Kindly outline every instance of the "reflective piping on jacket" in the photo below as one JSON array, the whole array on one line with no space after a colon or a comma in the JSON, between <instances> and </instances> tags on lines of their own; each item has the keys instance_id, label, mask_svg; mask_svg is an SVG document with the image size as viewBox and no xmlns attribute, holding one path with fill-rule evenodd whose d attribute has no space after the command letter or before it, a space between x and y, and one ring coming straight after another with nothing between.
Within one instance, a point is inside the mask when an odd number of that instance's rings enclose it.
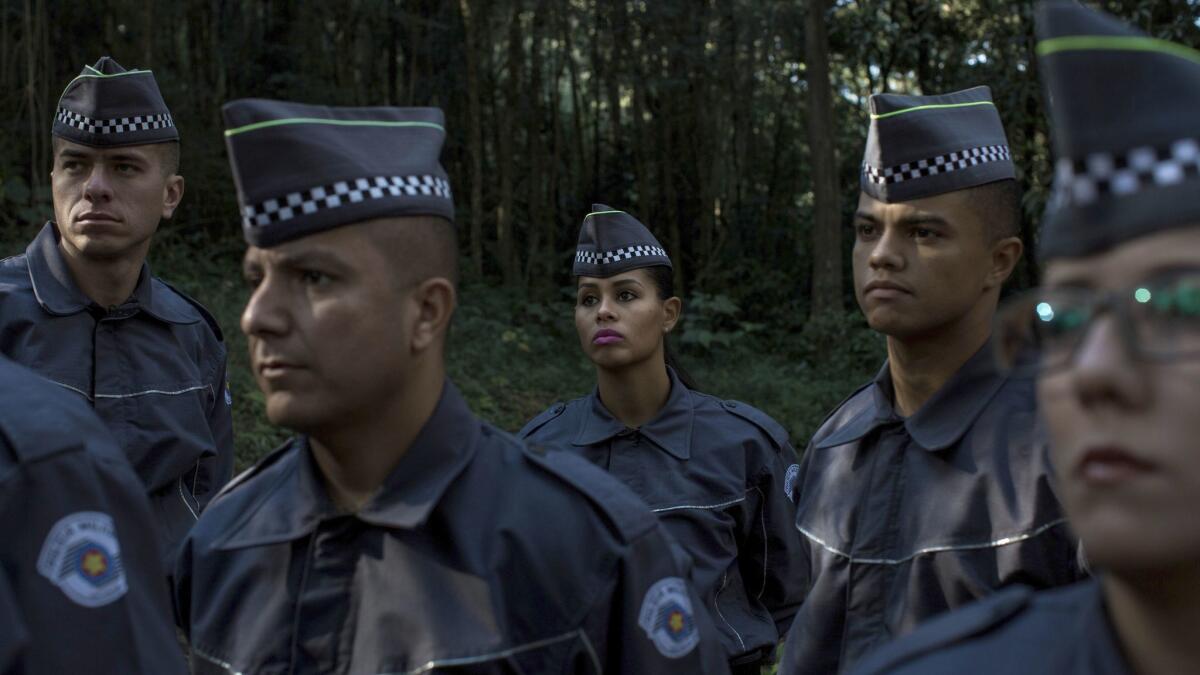
<instances>
[{"instance_id":1,"label":"reflective piping on jacket","mask_svg":"<svg viewBox=\"0 0 1200 675\"><path fill-rule=\"evenodd\" d=\"M1066 523L1066 518L1059 518L1028 532L983 543L975 544L952 545L931 547L920 549L905 557L896 559L876 558L859 558L833 547L801 526L796 526L800 533L828 551L853 563L864 564L898 565L927 554L964 550L976 550L990 548L995 548L1027 540L1037 536L1059 525Z\"/></svg>"},{"instance_id":2,"label":"reflective piping on jacket","mask_svg":"<svg viewBox=\"0 0 1200 675\"><path fill-rule=\"evenodd\" d=\"M64 388L79 394L85 397L89 401L94 401L93 397L86 392L74 387L55 380L49 380L47 377L47 381Z\"/></svg>"},{"instance_id":3,"label":"reflective piping on jacket","mask_svg":"<svg viewBox=\"0 0 1200 675\"><path fill-rule=\"evenodd\" d=\"M733 633L737 639L742 650L745 651L745 646L744 641L737 630L733 626L724 616L720 609L719 599L721 594L727 585L728 577L728 573L724 572L721 586L714 597L714 606L718 615L724 623Z\"/></svg>"},{"instance_id":4,"label":"reflective piping on jacket","mask_svg":"<svg viewBox=\"0 0 1200 675\"><path fill-rule=\"evenodd\" d=\"M418 675L429 672L437 668L472 665L509 657L510 656L572 639L584 635L582 629L578 629L558 636L520 645L503 651L467 657L432 660L416 669L407 671L390 671L378 675ZM601 672L599 664L594 652L589 645L588 649L597 673Z\"/></svg>"},{"instance_id":5,"label":"reflective piping on jacket","mask_svg":"<svg viewBox=\"0 0 1200 675\"><path fill-rule=\"evenodd\" d=\"M193 516L195 520L198 520L198 512L192 508L191 504L188 502L183 483L184 476L180 476L178 480L180 496L186 506ZM194 483L191 491L193 500L197 502L197 508L199 507L198 500L196 500L194 493ZM198 475L199 463L197 460L195 471Z\"/></svg>"},{"instance_id":6,"label":"reflective piping on jacket","mask_svg":"<svg viewBox=\"0 0 1200 675\"><path fill-rule=\"evenodd\" d=\"M191 649L192 654L201 658L206 661L223 669L231 675L243 675L240 671L236 671L231 664L205 653L205 652L193 646Z\"/></svg>"},{"instance_id":7,"label":"reflective piping on jacket","mask_svg":"<svg viewBox=\"0 0 1200 675\"><path fill-rule=\"evenodd\" d=\"M725 502L711 505L682 505L653 509L652 512L659 513L668 512L678 510L709 510L721 508L745 501L746 497L743 497Z\"/></svg>"},{"instance_id":8,"label":"reflective piping on jacket","mask_svg":"<svg viewBox=\"0 0 1200 675\"><path fill-rule=\"evenodd\" d=\"M116 399L129 398L152 394L169 395L178 395L206 388L210 386L206 384L202 384L175 391L170 391L153 389L125 394L95 394L96 398Z\"/></svg>"},{"instance_id":9,"label":"reflective piping on jacket","mask_svg":"<svg viewBox=\"0 0 1200 675\"><path fill-rule=\"evenodd\" d=\"M580 628L579 633L589 656L595 669L596 675L603 675L603 672L600 660L590 639L585 632Z\"/></svg>"}]
</instances>

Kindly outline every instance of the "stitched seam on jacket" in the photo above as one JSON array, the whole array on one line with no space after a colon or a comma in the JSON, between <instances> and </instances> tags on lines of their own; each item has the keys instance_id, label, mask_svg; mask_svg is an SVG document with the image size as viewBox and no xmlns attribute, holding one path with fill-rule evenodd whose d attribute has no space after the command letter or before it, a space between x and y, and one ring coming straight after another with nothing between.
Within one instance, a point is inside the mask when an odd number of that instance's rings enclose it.
<instances>
[{"instance_id":1,"label":"stitched seam on jacket","mask_svg":"<svg viewBox=\"0 0 1200 675\"><path fill-rule=\"evenodd\" d=\"M769 551L769 541L765 518L766 499L765 495L759 487L755 486L753 489L759 492L760 502L759 513L762 530L763 542L763 562L762 583L760 589L755 599L761 601L762 597L765 592L767 584L767 578L769 567L768 561Z\"/></svg>"},{"instance_id":2,"label":"stitched seam on jacket","mask_svg":"<svg viewBox=\"0 0 1200 675\"><path fill-rule=\"evenodd\" d=\"M153 389L125 394L95 394L96 398L120 399L125 398L131 398L140 396L153 394L168 395L178 395L211 387L207 384L202 384L175 391L170 391Z\"/></svg>"},{"instance_id":3,"label":"stitched seam on jacket","mask_svg":"<svg viewBox=\"0 0 1200 675\"><path fill-rule=\"evenodd\" d=\"M199 649L194 646L191 649L192 654L201 658L225 670L233 675L242 675L239 671L235 671L231 664L210 655Z\"/></svg>"},{"instance_id":4,"label":"stitched seam on jacket","mask_svg":"<svg viewBox=\"0 0 1200 675\"><path fill-rule=\"evenodd\" d=\"M740 634L724 616L719 603L719 599L721 594L727 586L728 578L728 573L724 572L721 586L714 597L714 606L718 615L728 628L733 632L739 643L743 652L745 649L745 644Z\"/></svg>"},{"instance_id":5,"label":"stitched seam on jacket","mask_svg":"<svg viewBox=\"0 0 1200 675\"><path fill-rule=\"evenodd\" d=\"M432 660L416 669L407 671L390 671L378 675L418 675L429 672L437 668L477 664L500 659L517 654L547 646L578 637L582 631L577 629L567 633L557 636L519 645L502 651L468 657L463 657Z\"/></svg>"},{"instance_id":6,"label":"stitched seam on jacket","mask_svg":"<svg viewBox=\"0 0 1200 675\"><path fill-rule=\"evenodd\" d=\"M682 505L653 509L652 512L659 513L668 512L678 510L711 510L733 505L745 501L746 497L743 497L721 503L709 505Z\"/></svg>"},{"instance_id":7,"label":"stitched seam on jacket","mask_svg":"<svg viewBox=\"0 0 1200 675\"><path fill-rule=\"evenodd\" d=\"M907 556L895 559L879 558L861 558L853 556L830 545L801 526L797 525L797 529L806 537L827 551L857 564L877 564L896 565L905 563L923 555L946 552L995 548L1021 542L1036 537L1057 526L1066 523L1066 518L1059 518L1030 531L1016 535L978 544L950 545L922 548Z\"/></svg>"}]
</instances>

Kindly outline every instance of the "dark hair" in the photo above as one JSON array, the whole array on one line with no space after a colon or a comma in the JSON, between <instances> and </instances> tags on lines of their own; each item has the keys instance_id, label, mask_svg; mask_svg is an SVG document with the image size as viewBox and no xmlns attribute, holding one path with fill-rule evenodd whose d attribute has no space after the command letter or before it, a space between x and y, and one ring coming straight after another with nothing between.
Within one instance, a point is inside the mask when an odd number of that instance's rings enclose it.
<instances>
[{"instance_id":1,"label":"dark hair","mask_svg":"<svg viewBox=\"0 0 1200 675\"><path fill-rule=\"evenodd\" d=\"M1022 192L1020 184L1015 179L1004 179L972 188L973 197L981 213L987 214L988 222L986 234L989 244L1008 237L1021 236L1021 210Z\"/></svg>"},{"instance_id":2,"label":"dark hair","mask_svg":"<svg viewBox=\"0 0 1200 675\"><path fill-rule=\"evenodd\" d=\"M674 296L674 278L672 268L663 265L644 268L656 288L659 299L666 300ZM689 372L680 365L671 349L668 339L664 336L664 357L666 365L674 370L680 381L688 388L692 390L698 390L698 386Z\"/></svg>"}]
</instances>

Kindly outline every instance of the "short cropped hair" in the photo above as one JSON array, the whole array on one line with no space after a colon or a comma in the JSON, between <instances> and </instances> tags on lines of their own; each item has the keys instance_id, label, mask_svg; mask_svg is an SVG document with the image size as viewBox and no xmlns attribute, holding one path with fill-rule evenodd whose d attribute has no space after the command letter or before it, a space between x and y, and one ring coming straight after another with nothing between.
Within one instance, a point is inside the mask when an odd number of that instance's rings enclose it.
<instances>
[{"instance_id":1,"label":"short cropped hair","mask_svg":"<svg viewBox=\"0 0 1200 675\"><path fill-rule=\"evenodd\" d=\"M980 211L986 215L987 219L986 235L989 243L1012 237L1019 237L1021 233L1021 208L1022 192L1019 182L1013 179L1004 179L972 188L970 190L972 197Z\"/></svg>"}]
</instances>

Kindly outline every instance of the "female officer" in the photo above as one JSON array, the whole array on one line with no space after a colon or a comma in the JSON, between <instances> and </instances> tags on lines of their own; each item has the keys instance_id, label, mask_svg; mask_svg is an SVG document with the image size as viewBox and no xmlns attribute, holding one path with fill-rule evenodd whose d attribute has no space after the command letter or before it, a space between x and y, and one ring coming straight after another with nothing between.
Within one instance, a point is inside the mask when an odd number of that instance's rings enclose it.
<instances>
[{"instance_id":1,"label":"female officer","mask_svg":"<svg viewBox=\"0 0 1200 675\"><path fill-rule=\"evenodd\" d=\"M720 400L695 391L685 373L672 366L664 340L680 318L681 300L673 295L671 263L664 249L649 231L630 214L595 204L583 223L573 269L578 287L575 322L583 351L596 366L598 385L589 396L555 405L528 423L519 435L540 444L580 454L623 480L660 516L668 531L695 560L695 587L714 615L734 672L758 673L762 664L772 661L777 642L786 632L799 603L800 572L792 490L795 455L781 426L762 412L741 402Z\"/></svg>"},{"instance_id":2,"label":"female officer","mask_svg":"<svg viewBox=\"0 0 1200 675\"><path fill-rule=\"evenodd\" d=\"M1142 35L1121 23L1074 3L1045 3L1039 10L1041 68L1047 79L1059 165L1052 204L1042 225L1041 248L1045 286L1010 305L999 328L1006 363L1036 370L1041 411L1047 423L1063 504L1097 577L1063 589L1034 594L1020 587L940 618L863 662L862 673L1001 673L1056 674L1195 673L1200 659L1200 460L1200 128L1200 52Z\"/></svg>"}]
</instances>

